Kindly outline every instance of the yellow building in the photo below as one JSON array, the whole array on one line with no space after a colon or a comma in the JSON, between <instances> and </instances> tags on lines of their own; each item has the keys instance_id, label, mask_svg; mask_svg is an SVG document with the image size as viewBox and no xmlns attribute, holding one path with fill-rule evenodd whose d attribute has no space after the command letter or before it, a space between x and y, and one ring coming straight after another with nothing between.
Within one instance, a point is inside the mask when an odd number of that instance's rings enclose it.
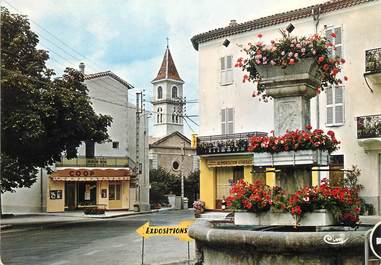
<instances>
[{"instance_id":1,"label":"yellow building","mask_svg":"<svg viewBox=\"0 0 381 265\"><path fill-rule=\"evenodd\" d=\"M200 200L204 201L206 205L206 209L220 209L222 199L228 196L231 187L236 180L243 179L250 183L259 179L270 185L274 185L275 181L275 173L272 172L264 173L264 169L254 171L252 166L253 164L253 153L247 152L248 140L250 136L259 135L266 135L266 133L258 132L251 132L249 133L243 133L208 136L201 136L196 139L197 145L196 147L197 153L200 157Z\"/></svg>"},{"instance_id":2,"label":"yellow building","mask_svg":"<svg viewBox=\"0 0 381 265\"><path fill-rule=\"evenodd\" d=\"M48 212L62 212L66 210L70 210L82 208L88 206L95 206L110 210L115 210L128 209L131 207L130 202L130 185L134 185L135 175L133 171L128 167L128 159L119 157L98 157L90 158L81 157L71 160L63 159L63 161L56 164L56 169L50 176L48 180L47 209Z\"/></svg>"}]
</instances>

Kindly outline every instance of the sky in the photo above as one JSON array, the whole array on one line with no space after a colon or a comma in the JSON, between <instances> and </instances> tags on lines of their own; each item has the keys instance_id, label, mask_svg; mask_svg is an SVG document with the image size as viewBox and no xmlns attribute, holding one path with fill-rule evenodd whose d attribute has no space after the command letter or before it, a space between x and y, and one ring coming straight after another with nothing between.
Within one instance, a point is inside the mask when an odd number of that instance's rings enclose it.
<instances>
[{"instance_id":1,"label":"sky","mask_svg":"<svg viewBox=\"0 0 381 265\"><path fill-rule=\"evenodd\" d=\"M79 62L83 61L86 65L86 73L92 73L110 70L133 85L136 89L130 91L131 99L134 99L135 92L145 89L148 101L152 93L152 86L151 82L156 76L161 64L166 47L166 38L169 37L169 47L181 78L185 81L184 90L187 100L193 100L198 98L198 53L193 47L190 40L192 36L214 29L227 26L230 20L235 19L239 23L273 14L324 2L324 0L269 0L265 1L257 0L125 0L3 0L2 5L8 8L10 12L27 15L30 20L32 30L40 36L40 48L48 50L51 58L47 64L59 75L65 67L78 68ZM195 123L184 124L184 132L188 137L193 131L198 132L198 117L193 117L198 114L198 104L188 104L186 113L191 116ZM152 109L148 102L147 109Z\"/></svg>"}]
</instances>

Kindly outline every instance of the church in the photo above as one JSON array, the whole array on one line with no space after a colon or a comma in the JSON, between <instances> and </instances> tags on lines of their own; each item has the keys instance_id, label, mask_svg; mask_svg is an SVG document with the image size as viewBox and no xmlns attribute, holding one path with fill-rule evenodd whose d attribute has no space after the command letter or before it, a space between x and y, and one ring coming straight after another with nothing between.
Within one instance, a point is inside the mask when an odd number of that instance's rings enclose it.
<instances>
[{"instance_id":1,"label":"church","mask_svg":"<svg viewBox=\"0 0 381 265\"><path fill-rule=\"evenodd\" d=\"M150 138L149 153L150 169L156 169L160 167L171 173L180 176L182 173L186 178L191 173L198 169L198 161L195 155L195 150L191 148L191 140L184 135L184 128L183 124L184 120L183 109L185 104L183 87L184 83L177 70L168 45L167 45L161 66L156 77L152 80L153 89L152 108L153 116L153 133Z\"/></svg>"}]
</instances>

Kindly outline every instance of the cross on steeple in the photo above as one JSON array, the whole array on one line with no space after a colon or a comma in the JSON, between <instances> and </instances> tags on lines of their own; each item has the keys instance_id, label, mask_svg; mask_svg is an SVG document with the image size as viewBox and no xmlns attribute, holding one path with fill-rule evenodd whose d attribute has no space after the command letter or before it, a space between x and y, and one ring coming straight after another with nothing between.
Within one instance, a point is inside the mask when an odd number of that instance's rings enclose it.
<instances>
[{"instance_id":1,"label":"cross on steeple","mask_svg":"<svg viewBox=\"0 0 381 265\"><path fill-rule=\"evenodd\" d=\"M169 38L167 37L166 36L167 48L169 48Z\"/></svg>"}]
</instances>

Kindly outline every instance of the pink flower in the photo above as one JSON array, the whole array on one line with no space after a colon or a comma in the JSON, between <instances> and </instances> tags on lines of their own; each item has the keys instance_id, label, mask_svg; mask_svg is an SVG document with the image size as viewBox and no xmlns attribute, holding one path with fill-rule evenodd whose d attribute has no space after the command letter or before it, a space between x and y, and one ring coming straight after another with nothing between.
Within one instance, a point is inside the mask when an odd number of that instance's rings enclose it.
<instances>
[{"instance_id":1,"label":"pink flower","mask_svg":"<svg viewBox=\"0 0 381 265\"><path fill-rule=\"evenodd\" d=\"M325 57L326 56L320 56L318 59L319 64L320 63L324 61Z\"/></svg>"},{"instance_id":2,"label":"pink flower","mask_svg":"<svg viewBox=\"0 0 381 265\"><path fill-rule=\"evenodd\" d=\"M330 35L332 38L336 38L336 34L335 33L331 33Z\"/></svg>"},{"instance_id":3,"label":"pink flower","mask_svg":"<svg viewBox=\"0 0 381 265\"><path fill-rule=\"evenodd\" d=\"M291 65L295 64L295 60L294 59L290 59L289 62L290 66Z\"/></svg>"},{"instance_id":4,"label":"pink flower","mask_svg":"<svg viewBox=\"0 0 381 265\"><path fill-rule=\"evenodd\" d=\"M263 36L261 33L257 35L258 38L262 38Z\"/></svg>"}]
</instances>

